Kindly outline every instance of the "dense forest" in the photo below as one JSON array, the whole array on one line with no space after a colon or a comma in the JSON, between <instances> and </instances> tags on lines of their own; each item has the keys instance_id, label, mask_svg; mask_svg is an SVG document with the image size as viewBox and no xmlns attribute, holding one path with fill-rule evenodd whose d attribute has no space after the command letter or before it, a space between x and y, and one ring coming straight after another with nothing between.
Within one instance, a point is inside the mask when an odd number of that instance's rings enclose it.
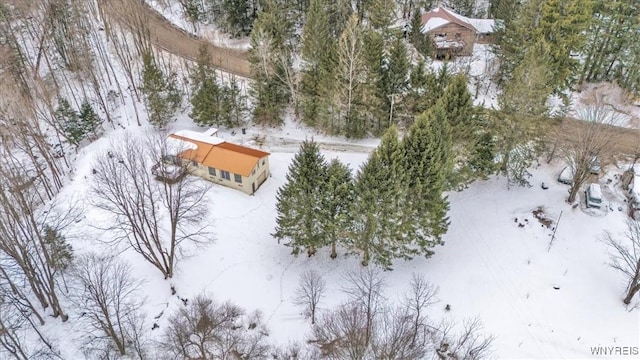
<instances>
[{"instance_id":1,"label":"dense forest","mask_svg":"<svg viewBox=\"0 0 640 360\"><path fill-rule=\"evenodd\" d=\"M274 237L285 242L295 254L305 251L311 256L320 247L347 248L359 256L363 265L372 263L391 270L393 260L431 255L449 226L447 192L463 189L471 182L497 173L506 176L512 184L528 185L529 169L543 151L557 145L549 130L564 113L549 111L548 98L556 95L568 108L570 94L590 82L608 81L617 84L633 99L640 94L640 3L626 0L535 0L445 1L446 5L465 16L499 19L492 51L498 60L490 77L474 80L498 84L498 108L475 106L468 73L445 63L436 71L431 69L432 44L421 31L420 15L434 7L437 1L381 0L178 0L193 28L210 24L232 37L249 39L250 80L218 72L205 46L194 61L176 58L153 46L146 14L126 11L126 0L10 0L0 3L0 184L0 353L21 359L56 358L56 349L38 329L48 321L67 321L70 307L85 309L87 325L103 335L84 339L96 346L108 342L105 358L130 354L149 359L140 335L136 300L130 296L138 285L125 264L99 255L75 257L67 229L79 218L79 208L60 213L52 202L73 174L75 153L110 129L151 124L162 132L169 128L179 112L186 112L198 125L240 127L249 123L278 127L289 117L321 133L349 138L381 137L381 144L354 175L342 162L324 160L313 140L304 142L290 167L287 182L278 192L278 217ZM227 316L216 331L230 336L235 323L262 324L234 306L199 297L172 319L172 327L165 335L168 349L177 357L199 356L184 352L184 333L212 330L213 324L195 324L199 313ZM140 219L128 219L129 235L142 241L138 252L171 279L175 252L153 244L154 237L139 231ZM196 199L200 196L196 188L170 189L151 186L148 178L131 176L147 186L136 200L154 198L170 212L184 214L173 200L180 190ZM126 158L105 157L103 172L127 177L149 166L136 160L144 145L130 142ZM246 354L255 351L255 356L226 358L264 358L269 351L262 337L248 332L236 336ZM105 193L97 206L117 214L136 206L120 188L122 203L114 202L114 193ZM29 348L17 334L26 328L41 347ZM413 296L427 297L424 281L413 279ZM582 162L589 161L593 148L565 148L565 153L581 151ZM424 325L419 308L404 315ZM201 216L195 199L185 218ZM181 222L172 216L173 246ZM114 172L122 162L132 166L128 174ZM339 308L325 323L344 317ZM332 337L317 328L317 338ZM68 286L84 289L72 296ZM345 358L346 354L337 350L333 358Z\"/></svg>"}]
</instances>

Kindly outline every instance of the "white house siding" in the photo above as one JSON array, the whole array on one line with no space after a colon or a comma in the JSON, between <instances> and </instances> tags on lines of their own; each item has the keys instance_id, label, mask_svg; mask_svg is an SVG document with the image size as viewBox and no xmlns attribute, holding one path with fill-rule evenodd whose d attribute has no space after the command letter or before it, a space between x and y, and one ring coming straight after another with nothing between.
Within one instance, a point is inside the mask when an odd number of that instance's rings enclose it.
<instances>
[{"instance_id":1,"label":"white house siding","mask_svg":"<svg viewBox=\"0 0 640 360\"><path fill-rule=\"evenodd\" d=\"M200 164L194 165L191 161L187 167L188 172L193 175L201 177L212 182L238 190L250 195L254 193L252 184L255 184L255 190L257 190L264 180L269 177L269 160L267 156L259 160L253 172L247 177L243 176L241 177L242 181L241 183L235 182L235 173L229 172L230 178L229 180L221 178L221 169L215 169L215 176L209 174L209 167Z\"/></svg>"}]
</instances>

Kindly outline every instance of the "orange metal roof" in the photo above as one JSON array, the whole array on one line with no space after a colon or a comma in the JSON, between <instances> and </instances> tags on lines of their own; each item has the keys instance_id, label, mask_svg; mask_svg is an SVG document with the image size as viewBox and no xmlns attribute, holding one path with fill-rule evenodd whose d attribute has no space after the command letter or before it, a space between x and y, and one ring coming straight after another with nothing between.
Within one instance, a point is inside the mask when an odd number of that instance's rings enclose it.
<instances>
[{"instance_id":1,"label":"orange metal roof","mask_svg":"<svg viewBox=\"0 0 640 360\"><path fill-rule=\"evenodd\" d=\"M191 139L190 138L171 134L170 136L174 138L193 143L197 146L197 150L189 149L182 152L177 155L184 159L192 160L209 167L226 171L244 176L249 176L251 172L260 159L269 155L270 153L235 144L224 142L217 144L213 144Z\"/></svg>"}]
</instances>

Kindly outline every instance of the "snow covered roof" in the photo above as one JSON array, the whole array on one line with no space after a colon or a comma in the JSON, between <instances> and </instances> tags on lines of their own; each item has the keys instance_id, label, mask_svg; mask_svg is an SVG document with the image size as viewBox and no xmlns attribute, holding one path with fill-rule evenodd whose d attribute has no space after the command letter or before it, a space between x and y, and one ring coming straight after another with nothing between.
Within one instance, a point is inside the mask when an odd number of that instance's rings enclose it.
<instances>
[{"instance_id":1,"label":"snow covered roof","mask_svg":"<svg viewBox=\"0 0 640 360\"><path fill-rule=\"evenodd\" d=\"M167 137L167 154L175 155L181 152L189 149L194 150L198 149L195 143L176 138L172 137Z\"/></svg>"},{"instance_id":2,"label":"snow covered roof","mask_svg":"<svg viewBox=\"0 0 640 360\"><path fill-rule=\"evenodd\" d=\"M226 171L244 176L249 176L259 160L269 155L269 153L240 145L227 142L216 136L206 135L217 133L217 128L215 131L209 130L203 133L189 130L180 130L168 136L179 142L194 145L176 155L182 158L197 162L205 166Z\"/></svg>"},{"instance_id":3,"label":"snow covered roof","mask_svg":"<svg viewBox=\"0 0 640 360\"><path fill-rule=\"evenodd\" d=\"M467 18L469 22L470 23L474 26L479 33L490 33L494 32L494 29L496 21L492 19L477 19Z\"/></svg>"},{"instance_id":4,"label":"snow covered roof","mask_svg":"<svg viewBox=\"0 0 640 360\"><path fill-rule=\"evenodd\" d=\"M591 197L596 199L600 199L602 198L601 189L599 184L598 184L593 183L589 185L589 192Z\"/></svg>"},{"instance_id":5,"label":"snow covered roof","mask_svg":"<svg viewBox=\"0 0 640 360\"><path fill-rule=\"evenodd\" d=\"M430 31L444 25L448 24L451 21L447 21L449 20L438 17L433 17L431 18L430 18L423 24L421 29L423 33Z\"/></svg>"},{"instance_id":6,"label":"snow covered roof","mask_svg":"<svg viewBox=\"0 0 640 360\"><path fill-rule=\"evenodd\" d=\"M495 25L495 20L491 19L476 19L463 16L441 6L422 15L422 25L421 29L422 33L426 33L450 23L454 23L479 33L492 33Z\"/></svg>"},{"instance_id":7,"label":"snow covered roof","mask_svg":"<svg viewBox=\"0 0 640 360\"><path fill-rule=\"evenodd\" d=\"M214 132L211 132L211 129L203 133L195 131L189 130L181 130L174 133L174 135L180 136L186 140L190 140L189 139L205 143L207 144L216 145L220 144L224 142L224 140L216 136L211 136L218 132L216 128Z\"/></svg>"}]
</instances>

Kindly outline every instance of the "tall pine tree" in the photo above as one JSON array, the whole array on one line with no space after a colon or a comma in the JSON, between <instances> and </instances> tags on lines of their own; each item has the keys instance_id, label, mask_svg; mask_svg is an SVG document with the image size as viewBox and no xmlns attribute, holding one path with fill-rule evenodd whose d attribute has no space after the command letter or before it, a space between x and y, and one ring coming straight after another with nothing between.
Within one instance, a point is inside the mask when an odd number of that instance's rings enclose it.
<instances>
[{"instance_id":1,"label":"tall pine tree","mask_svg":"<svg viewBox=\"0 0 640 360\"><path fill-rule=\"evenodd\" d=\"M471 160L474 155L476 143L481 134L480 123L467 86L467 80L465 75L461 74L454 76L437 103L444 108L446 114L450 132L452 137L455 156L455 170L448 179L447 189L456 189L464 186L478 177L482 177L484 174L478 174L473 171L470 165Z\"/></svg>"},{"instance_id":2,"label":"tall pine tree","mask_svg":"<svg viewBox=\"0 0 640 360\"><path fill-rule=\"evenodd\" d=\"M395 126L391 126L383 137L380 145L370 156L368 160L361 168L355 180L354 197L351 210L353 220L348 245L353 251L361 256L363 265L367 265L371 262L390 270L394 259L409 259L419 253L427 253L430 245L424 241L423 233L416 223L416 213L411 213L407 208L407 202L411 195L403 174L404 159L402 149Z\"/></svg>"},{"instance_id":3,"label":"tall pine tree","mask_svg":"<svg viewBox=\"0 0 640 360\"><path fill-rule=\"evenodd\" d=\"M150 52L143 53L143 60L142 83L141 90L144 95L144 102L147 109L149 122L155 126L162 128L174 119L174 115L181 101L181 95L178 89L175 85L175 74L165 74L158 66L153 56Z\"/></svg>"},{"instance_id":4,"label":"tall pine tree","mask_svg":"<svg viewBox=\"0 0 640 360\"><path fill-rule=\"evenodd\" d=\"M90 135L96 138L98 134L98 131L102 123L102 119L96 114L93 108L87 99L84 99L81 105L78 115L78 120L80 124L83 131L83 136L85 137Z\"/></svg>"},{"instance_id":5,"label":"tall pine tree","mask_svg":"<svg viewBox=\"0 0 640 360\"><path fill-rule=\"evenodd\" d=\"M221 118L223 114L221 107L221 90L217 82L215 69L211 66L211 58L206 46L202 46L199 50L199 53L195 70L191 77L192 93L191 101L192 109L190 116L196 124L206 126L215 125L219 126ZM224 124L228 126L231 124Z\"/></svg>"},{"instance_id":6,"label":"tall pine tree","mask_svg":"<svg viewBox=\"0 0 640 360\"><path fill-rule=\"evenodd\" d=\"M301 250L306 249L309 256L314 255L318 248L328 245L323 211L326 199L326 188L327 166L325 159L320 153L318 145L313 141L305 140L301 145L300 149L293 159L286 177L286 182L278 191L276 196L277 202L276 206L277 210L276 227L273 235L279 242L283 240L289 241L284 245L291 247L294 255L299 254Z\"/></svg>"},{"instance_id":7,"label":"tall pine tree","mask_svg":"<svg viewBox=\"0 0 640 360\"><path fill-rule=\"evenodd\" d=\"M336 40L331 33L332 29L329 28L328 0L311 0L302 34L302 42L301 53L303 61L302 80L302 120L312 126L318 126L332 133L331 118L329 111L330 105L333 73L335 66L335 44Z\"/></svg>"},{"instance_id":8,"label":"tall pine tree","mask_svg":"<svg viewBox=\"0 0 640 360\"><path fill-rule=\"evenodd\" d=\"M293 22L287 15L286 4L280 4L272 0L267 0L257 18L250 35L251 48L249 52L249 58L253 80L251 84L251 93L254 98L253 118L255 123L266 124L279 124L283 122L284 111L291 98L286 85L283 81L282 70L287 70L282 65L288 66L291 61L291 45L294 34Z\"/></svg>"},{"instance_id":9,"label":"tall pine tree","mask_svg":"<svg viewBox=\"0 0 640 360\"><path fill-rule=\"evenodd\" d=\"M322 211L324 216L324 231L327 235L327 239L331 246L331 258L336 258L337 254L336 245L343 242L348 235L348 231L351 223L351 214L349 210L353 200L353 182L351 170L337 159L333 159L329 164L327 170L326 183L324 199L324 203Z\"/></svg>"},{"instance_id":10,"label":"tall pine tree","mask_svg":"<svg viewBox=\"0 0 640 360\"><path fill-rule=\"evenodd\" d=\"M404 181L409 187L411 193L409 206L420 223L419 227L423 235L423 248L427 249L432 246L441 243L441 236L448 230L448 219L447 214L449 206L447 198L443 195L453 167L453 156L452 141L446 112L442 104L438 103L432 108L418 117L403 140ZM425 255L430 255L431 251L427 250Z\"/></svg>"},{"instance_id":11,"label":"tall pine tree","mask_svg":"<svg viewBox=\"0 0 640 360\"><path fill-rule=\"evenodd\" d=\"M82 125L79 121L77 112L73 109L68 101L64 98L60 98L58 101L58 106L55 112L55 117L69 143L76 146L81 142L85 135L85 131Z\"/></svg>"}]
</instances>

